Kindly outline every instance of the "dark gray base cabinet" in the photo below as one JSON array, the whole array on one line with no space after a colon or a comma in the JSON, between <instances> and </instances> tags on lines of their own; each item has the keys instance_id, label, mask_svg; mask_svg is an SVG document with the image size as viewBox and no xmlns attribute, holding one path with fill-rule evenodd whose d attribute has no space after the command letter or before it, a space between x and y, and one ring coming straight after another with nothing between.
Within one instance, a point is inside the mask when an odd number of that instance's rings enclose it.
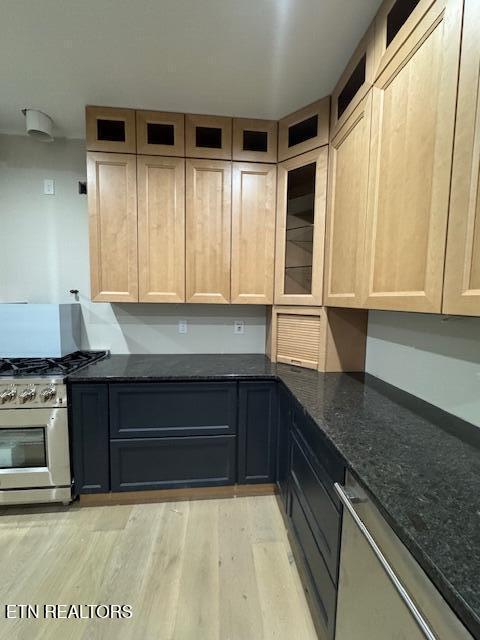
<instances>
[{"instance_id":1,"label":"dark gray base cabinet","mask_svg":"<svg viewBox=\"0 0 480 640\"><path fill-rule=\"evenodd\" d=\"M271 381L239 382L192 382L72 384L71 389L71 421L73 472L75 493L82 493L225 485L237 483L275 482L276 473L276 383Z\"/></svg>"},{"instance_id":2,"label":"dark gray base cabinet","mask_svg":"<svg viewBox=\"0 0 480 640\"><path fill-rule=\"evenodd\" d=\"M235 484L236 455L235 436L200 436L198 437L171 437L151 439L132 439L112 440L110 445L111 459L111 485L112 491L150 490L171 488L226 485Z\"/></svg>"},{"instance_id":3,"label":"dark gray base cabinet","mask_svg":"<svg viewBox=\"0 0 480 640\"><path fill-rule=\"evenodd\" d=\"M285 509L288 507L288 485L290 450L290 435L292 427L292 406L290 394L283 384L279 384L277 394L278 401L277 404L278 408L277 419L277 448L276 477L277 487Z\"/></svg>"}]
</instances>

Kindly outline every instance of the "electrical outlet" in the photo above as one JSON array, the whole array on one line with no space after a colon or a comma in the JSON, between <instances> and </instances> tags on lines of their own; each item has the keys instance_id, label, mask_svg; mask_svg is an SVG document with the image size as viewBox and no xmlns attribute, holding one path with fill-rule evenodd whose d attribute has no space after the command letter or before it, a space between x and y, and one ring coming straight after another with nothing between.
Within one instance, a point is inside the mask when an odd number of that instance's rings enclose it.
<instances>
[{"instance_id":1,"label":"electrical outlet","mask_svg":"<svg viewBox=\"0 0 480 640\"><path fill-rule=\"evenodd\" d=\"M244 321L242 320L235 320L234 323L234 333L237 334L244 334Z\"/></svg>"},{"instance_id":2,"label":"electrical outlet","mask_svg":"<svg viewBox=\"0 0 480 640\"><path fill-rule=\"evenodd\" d=\"M43 184L43 193L46 195L54 195L55 193L55 181L52 179L44 179Z\"/></svg>"},{"instance_id":3,"label":"electrical outlet","mask_svg":"<svg viewBox=\"0 0 480 640\"><path fill-rule=\"evenodd\" d=\"M179 320L178 323L178 332L181 334L186 334L187 332L187 320Z\"/></svg>"}]
</instances>

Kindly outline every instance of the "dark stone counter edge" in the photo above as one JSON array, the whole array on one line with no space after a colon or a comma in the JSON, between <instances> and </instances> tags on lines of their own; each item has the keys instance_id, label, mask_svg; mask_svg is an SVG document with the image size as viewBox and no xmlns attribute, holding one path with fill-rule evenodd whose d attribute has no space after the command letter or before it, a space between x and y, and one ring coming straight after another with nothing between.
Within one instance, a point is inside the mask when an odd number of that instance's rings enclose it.
<instances>
[{"instance_id":1,"label":"dark stone counter edge","mask_svg":"<svg viewBox=\"0 0 480 640\"><path fill-rule=\"evenodd\" d=\"M327 442L334 448L346 466L369 493L372 497L377 507L398 537L416 560L474 638L480 638L480 618L408 533L396 520L378 498L375 491L324 430L322 425L307 409L279 373L266 373L242 374L228 373L213 375L116 376L83 377L78 372L75 377L67 378L67 384L174 382L200 381L221 381L276 380L284 386L313 422L318 426ZM468 423L428 403L373 376L361 373L347 374L365 383L399 404L429 420L433 420L439 428L452 434L480 449L480 429L474 428ZM452 428L452 416L455 421Z\"/></svg>"}]
</instances>

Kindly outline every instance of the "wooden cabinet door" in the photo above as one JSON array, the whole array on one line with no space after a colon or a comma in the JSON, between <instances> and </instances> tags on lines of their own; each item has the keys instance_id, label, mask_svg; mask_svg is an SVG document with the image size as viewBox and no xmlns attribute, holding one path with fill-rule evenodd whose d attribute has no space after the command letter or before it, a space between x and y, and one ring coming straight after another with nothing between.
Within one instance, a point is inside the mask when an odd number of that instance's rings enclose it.
<instances>
[{"instance_id":1,"label":"wooden cabinet door","mask_svg":"<svg viewBox=\"0 0 480 640\"><path fill-rule=\"evenodd\" d=\"M451 199L447 243L447 254L444 291L443 312L451 314L480 315L480 74L480 45L478 29L480 24L480 3L476 0L467 0L465 6L457 115L453 165Z\"/></svg>"},{"instance_id":2,"label":"wooden cabinet door","mask_svg":"<svg viewBox=\"0 0 480 640\"><path fill-rule=\"evenodd\" d=\"M283 118L279 122L278 135L278 160L282 161L307 152L328 143L329 135L330 101L330 95L301 109Z\"/></svg>"},{"instance_id":3,"label":"wooden cabinet door","mask_svg":"<svg viewBox=\"0 0 480 640\"><path fill-rule=\"evenodd\" d=\"M136 149L136 138L135 111L131 109L123 109L108 107L86 106L86 146L88 151L124 153L135 153Z\"/></svg>"},{"instance_id":4,"label":"wooden cabinet door","mask_svg":"<svg viewBox=\"0 0 480 640\"><path fill-rule=\"evenodd\" d=\"M360 307L361 297L367 201L371 114L371 92L356 108L330 143L328 203L326 230L325 284L324 303L329 306L350 307Z\"/></svg>"},{"instance_id":5,"label":"wooden cabinet door","mask_svg":"<svg viewBox=\"0 0 480 640\"><path fill-rule=\"evenodd\" d=\"M386 64L374 84L373 93L371 142L364 284L364 306L371 308L409 311L440 312L441 304L456 96L462 0L436 1Z\"/></svg>"},{"instance_id":6,"label":"wooden cabinet door","mask_svg":"<svg viewBox=\"0 0 480 640\"><path fill-rule=\"evenodd\" d=\"M317 150L309 152L281 163L278 167L277 194L277 213L275 275L275 304L298 305L321 305L322 293L327 174L328 145Z\"/></svg>"},{"instance_id":7,"label":"wooden cabinet door","mask_svg":"<svg viewBox=\"0 0 480 640\"><path fill-rule=\"evenodd\" d=\"M227 304L230 300L231 212L231 163L226 161L202 160L187 160L186 167L186 302Z\"/></svg>"},{"instance_id":8,"label":"wooden cabinet door","mask_svg":"<svg viewBox=\"0 0 480 640\"><path fill-rule=\"evenodd\" d=\"M197 158L216 159L227 160L232 158L232 118L227 117L204 115L197 115L187 114L185 118L185 152L187 157Z\"/></svg>"},{"instance_id":9,"label":"wooden cabinet door","mask_svg":"<svg viewBox=\"0 0 480 640\"><path fill-rule=\"evenodd\" d=\"M136 157L128 154L98 153L87 153L88 198L90 238L91 295L92 301L121 302L138 302L137 231Z\"/></svg>"},{"instance_id":10,"label":"wooden cabinet door","mask_svg":"<svg viewBox=\"0 0 480 640\"><path fill-rule=\"evenodd\" d=\"M109 417L108 384L73 384L71 388L70 429L72 445L72 472L75 494L106 492L110 491L109 448Z\"/></svg>"},{"instance_id":11,"label":"wooden cabinet door","mask_svg":"<svg viewBox=\"0 0 480 640\"><path fill-rule=\"evenodd\" d=\"M138 247L139 269L139 301L144 302L185 302L185 160L180 158L151 156L138 156L137 161L138 205Z\"/></svg>"},{"instance_id":12,"label":"wooden cabinet door","mask_svg":"<svg viewBox=\"0 0 480 640\"><path fill-rule=\"evenodd\" d=\"M232 217L231 302L236 303L269 305L273 303L275 220L276 176L276 167L262 164L233 163Z\"/></svg>"}]
</instances>

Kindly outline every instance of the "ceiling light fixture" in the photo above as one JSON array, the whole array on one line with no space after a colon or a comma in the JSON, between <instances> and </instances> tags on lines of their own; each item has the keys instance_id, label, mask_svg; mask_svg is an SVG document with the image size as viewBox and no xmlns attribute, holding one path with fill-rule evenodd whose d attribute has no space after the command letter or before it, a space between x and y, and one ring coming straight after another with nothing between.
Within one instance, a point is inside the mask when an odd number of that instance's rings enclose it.
<instances>
[{"instance_id":1,"label":"ceiling light fixture","mask_svg":"<svg viewBox=\"0 0 480 640\"><path fill-rule=\"evenodd\" d=\"M21 112L25 115L26 121L26 128L27 134L43 142L52 142L54 138L52 134L53 126L53 121L48 115L38 110L28 108L24 108Z\"/></svg>"}]
</instances>

